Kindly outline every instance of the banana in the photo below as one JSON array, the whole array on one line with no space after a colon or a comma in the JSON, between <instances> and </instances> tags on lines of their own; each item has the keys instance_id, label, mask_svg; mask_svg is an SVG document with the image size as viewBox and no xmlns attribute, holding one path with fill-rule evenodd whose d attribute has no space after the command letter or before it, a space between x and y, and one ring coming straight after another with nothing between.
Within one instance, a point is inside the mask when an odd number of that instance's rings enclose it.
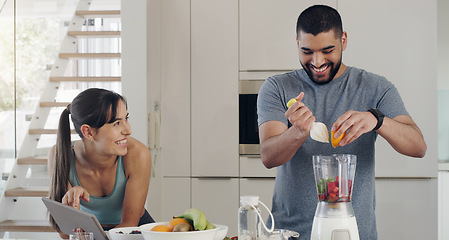
<instances>
[{"instance_id":1,"label":"banana","mask_svg":"<svg viewBox=\"0 0 449 240\"><path fill-rule=\"evenodd\" d=\"M206 226L205 230L214 229L216 228L216 226L212 224L207 220L206 221Z\"/></svg>"},{"instance_id":2,"label":"banana","mask_svg":"<svg viewBox=\"0 0 449 240\"><path fill-rule=\"evenodd\" d=\"M187 220L192 220L194 229L197 230L205 230L207 225L207 220L205 215L203 211L202 211L198 209L193 208L186 210L184 213L176 217L184 218Z\"/></svg>"}]
</instances>

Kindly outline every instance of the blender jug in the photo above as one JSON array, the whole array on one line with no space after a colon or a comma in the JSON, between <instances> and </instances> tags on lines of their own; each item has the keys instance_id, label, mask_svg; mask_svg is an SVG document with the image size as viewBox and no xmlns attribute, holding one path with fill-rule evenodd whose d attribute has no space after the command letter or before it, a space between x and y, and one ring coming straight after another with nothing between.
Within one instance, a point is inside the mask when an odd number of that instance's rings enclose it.
<instances>
[{"instance_id":1,"label":"blender jug","mask_svg":"<svg viewBox=\"0 0 449 240\"><path fill-rule=\"evenodd\" d=\"M352 189L354 181L356 166L356 156L348 154L336 154L329 156L317 155L313 156L313 166L318 199L318 203L313 222L311 240L321 239L332 240L336 239L343 240L358 240L359 237L357 224L351 202L352 193Z\"/></svg>"},{"instance_id":2,"label":"blender jug","mask_svg":"<svg viewBox=\"0 0 449 240\"><path fill-rule=\"evenodd\" d=\"M353 181L355 176L356 162L356 156L347 154L334 154L336 155L326 156L317 155L313 156L313 165L318 198L319 201L332 202L347 202L351 201Z\"/></svg>"}]
</instances>

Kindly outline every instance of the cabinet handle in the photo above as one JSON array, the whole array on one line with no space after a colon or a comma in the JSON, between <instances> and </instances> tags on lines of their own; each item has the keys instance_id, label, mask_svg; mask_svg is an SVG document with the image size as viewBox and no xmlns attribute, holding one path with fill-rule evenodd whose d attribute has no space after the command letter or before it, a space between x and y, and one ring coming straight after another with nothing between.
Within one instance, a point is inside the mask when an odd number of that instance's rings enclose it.
<instances>
[{"instance_id":1,"label":"cabinet handle","mask_svg":"<svg viewBox=\"0 0 449 240\"><path fill-rule=\"evenodd\" d=\"M241 70L240 72L287 72L294 71L294 69L249 69L245 70Z\"/></svg>"},{"instance_id":2,"label":"cabinet handle","mask_svg":"<svg viewBox=\"0 0 449 240\"><path fill-rule=\"evenodd\" d=\"M436 179L435 177L375 177L375 180L429 180Z\"/></svg>"},{"instance_id":3,"label":"cabinet handle","mask_svg":"<svg viewBox=\"0 0 449 240\"><path fill-rule=\"evenodd\" d=\"M239 178L238 177L222 176L193 176L190 178L193 178L203 180L208 180L212 179L219 180L223 180L235 178Z\"/></svg>"}]
</instances>

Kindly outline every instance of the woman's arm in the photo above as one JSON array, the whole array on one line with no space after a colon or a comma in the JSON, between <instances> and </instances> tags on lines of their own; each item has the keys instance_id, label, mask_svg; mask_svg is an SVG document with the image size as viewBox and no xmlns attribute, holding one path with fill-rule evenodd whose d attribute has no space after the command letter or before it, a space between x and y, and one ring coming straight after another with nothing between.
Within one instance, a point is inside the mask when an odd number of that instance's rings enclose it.
<instances>
[{"instance_id":1,"label":"woman's arm","mask_svg":"<svg viewBox=\"0 0 449 240\"><path fill-rule=\"evenodd\" d=\"M117 227L137 226L141 217L144 212L144 207L146 200L150 180L151 170L151 153L147 146L132 137L128 137L128 153L124 157L124 165L127 181L124 200L123 202L122 219L121 223Z\"/></svg>"}]
</instances>

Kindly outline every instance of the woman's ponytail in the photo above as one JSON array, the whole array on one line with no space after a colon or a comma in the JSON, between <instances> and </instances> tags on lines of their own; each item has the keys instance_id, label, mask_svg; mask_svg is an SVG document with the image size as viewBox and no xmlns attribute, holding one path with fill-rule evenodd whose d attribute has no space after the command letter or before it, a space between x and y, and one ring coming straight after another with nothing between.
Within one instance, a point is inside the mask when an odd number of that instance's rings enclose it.
<instances>
[{"instance_id":1,"label":"woman's ponytail","mask_svg":"<svg viewBox=\"0 0 449 240\"><path fill-rule=\"evenodd\" d=\"M56 201L61 202L63 197L68 190L69 174L70 170L71 152L71 134L69 118L70 110L71 105L69 104L66 109L65 108L60 117L57 135L55 150L53 169L49 169L52 173L52 177L50 194L50 198ZM53 219L51 217L51 224L56 227L57 227Z\"/></svg>"}]
</instances>

